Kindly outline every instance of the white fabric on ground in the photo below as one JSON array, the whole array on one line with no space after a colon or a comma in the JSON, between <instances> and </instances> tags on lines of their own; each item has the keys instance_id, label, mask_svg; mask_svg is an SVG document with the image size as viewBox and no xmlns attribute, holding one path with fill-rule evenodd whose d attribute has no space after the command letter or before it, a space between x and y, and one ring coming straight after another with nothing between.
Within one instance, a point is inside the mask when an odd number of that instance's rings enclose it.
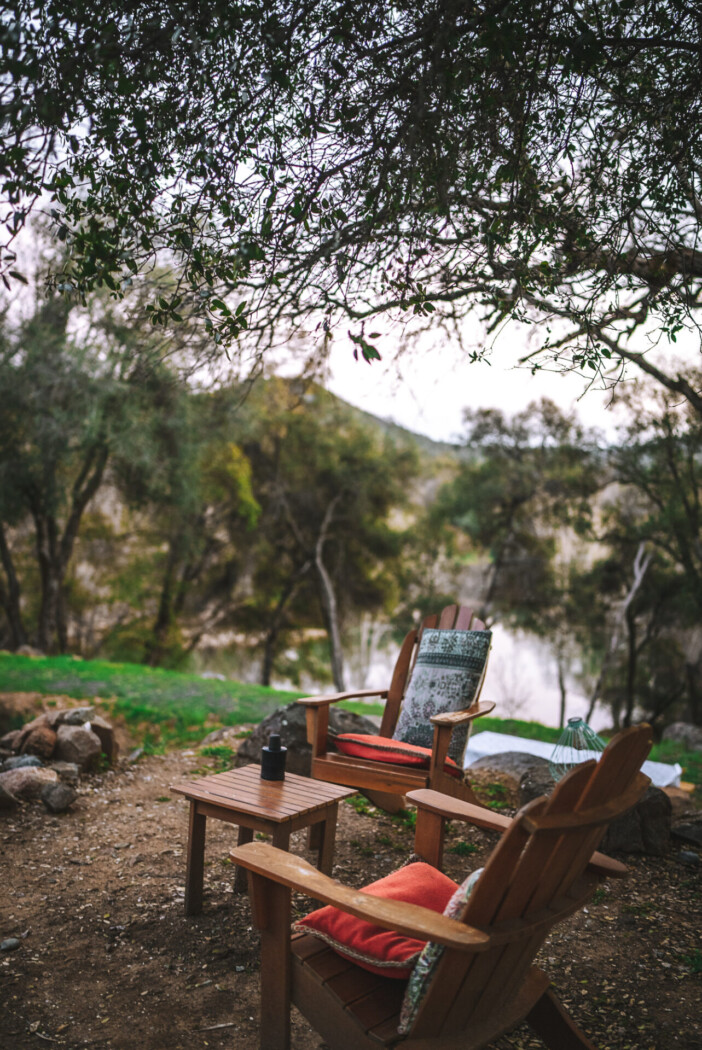
<instances>
[{"instance_id":1,"label":"white fabric on ground","mask_svg":"<svg viewBox=\"0 0 702 1050\"><path fill-rule=\"evenodd\" d=\"M489 731L485 731L470 737L464 758L464 768L468 768L474 762L483 757L506 752L523 752L550 760L555 744ZM641 769L651 780L654 785L660 787L679 786L682 770L679 764L668 764L659 762L645 761ZM582 762L592 757L598 758L600 753L581 751Z\"/></svg>"}]
</instances>

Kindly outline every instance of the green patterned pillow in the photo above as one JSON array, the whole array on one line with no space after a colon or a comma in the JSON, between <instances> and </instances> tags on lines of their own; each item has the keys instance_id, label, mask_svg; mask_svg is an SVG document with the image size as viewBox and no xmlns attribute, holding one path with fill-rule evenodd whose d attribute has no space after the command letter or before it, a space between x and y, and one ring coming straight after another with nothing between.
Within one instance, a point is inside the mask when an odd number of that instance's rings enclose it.
<instances>
[{"instance_id":1,"label":"green patterned pillow","mask_svg":"<svg viewBox=\"0 0 702 1050\"><path fill-rule=\"evenodd\" d=\"M434 729L429 719L437 714L467 709L473 703L481 683L490 647L492 635L490 631L425 629L420 644L414 669L402 706L393 739L428 748L432 747ZM470 729L468 724L457 728L452 733L449 756L460 765Z\"/></svg>"},{"instance_id":2,"label":"green patterned pillow","mask_svg":"<svg viewBox=\"0 0 702 1050\"><path fill-rule=\"evenodd\" d=\"M402 1005L398 1030L401 1035L406 1035L410 1030L435 971L445 949L443 945L429 941L419 956L409 978ZM448 917L459 918L483 869L482 867L469 875L453 894L442 914Z\"/></svg>"}]
</instances>

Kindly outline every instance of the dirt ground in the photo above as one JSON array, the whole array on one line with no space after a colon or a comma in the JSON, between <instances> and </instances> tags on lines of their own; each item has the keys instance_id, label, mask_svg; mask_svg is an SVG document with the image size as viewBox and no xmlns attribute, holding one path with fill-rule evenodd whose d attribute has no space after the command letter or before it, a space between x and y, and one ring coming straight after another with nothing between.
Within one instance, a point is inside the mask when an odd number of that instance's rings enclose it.
<instances>
[{"instance_id":1,"label":"dirt ground","mask_svg":"<svg viewBox=\"0 0 702 1050\"><path fill-rule=\"evenodd\" d=\"M4 1050L36 1050L43 1045L100 1050L241 1050L258 1047L258 945L246 896L232 893L233 870L227 859L237 829L221 822L208 821L204 912L188 920L183 908L188 803L168 790L174 781L211 771L210 761L193 749L149 758L82 780L79 797L69 812L53 817L39 802L0 818L0 938L20 937L19 949L0 953L0 1047ZM700 896L702 869L681 862L679 844L662 858L629 857L630 876L607 884L588 909L561 926L546 944L540 959L564 1001L601 1050L697 1050L702 1046L702 983L700 967ZM406 822L375 811L359 814L350 803L341 803L334 876L357 887L387 873L405 860L412 847L412 833ZM446 871L457 880L481 864L497 838L493 833L452 827L448 839ZM293 1013L294 1050L316 1050L324 1045L299 1014ZM503 1049L542 1046L522 1028L494 1045ZM293 837L292 850L305 852L304 834ZM310 904L299 899L301 915Z\"/></svg>"}]
</instances>

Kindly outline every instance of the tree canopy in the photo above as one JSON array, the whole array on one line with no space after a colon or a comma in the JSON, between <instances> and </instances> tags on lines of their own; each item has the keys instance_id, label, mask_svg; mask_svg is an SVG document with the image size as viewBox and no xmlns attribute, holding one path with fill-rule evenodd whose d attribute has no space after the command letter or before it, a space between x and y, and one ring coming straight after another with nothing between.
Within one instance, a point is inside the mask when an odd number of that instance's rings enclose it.
<instances>
[{"instance_id":1,"label":"tree canopy","mask_svg":"<svg viewBox=\"0 0 702 1050\"><path fill-rule=\"evenodd\" d=\"M135 3L9 0L0 16L0 106L4 143L0 174L8 243L1 257L6 281L16 269L11 242L39 201L46 202L69 256L57 284L84 291L102 283L121 296L165 253L181 277L148 304L154 323L167 323L194 309L219 340L227 342L247 328L260 335L277 324L289 329L316 312L324 329L350 317L358 352L371 361L379 347L364 322L382 312L458 323L475 308L494 329L508 318L543 322L539 344L566 365L593 371L632 359L702 411L702 398L685 377L655 369L627 340L633 332L658 330L673 341L683 326L695 326L702 282L699 250L702 162L702 18L693 0L413 0L394 6L375 0L248 0L141 0Z\"/></svg>"}]
</instances>

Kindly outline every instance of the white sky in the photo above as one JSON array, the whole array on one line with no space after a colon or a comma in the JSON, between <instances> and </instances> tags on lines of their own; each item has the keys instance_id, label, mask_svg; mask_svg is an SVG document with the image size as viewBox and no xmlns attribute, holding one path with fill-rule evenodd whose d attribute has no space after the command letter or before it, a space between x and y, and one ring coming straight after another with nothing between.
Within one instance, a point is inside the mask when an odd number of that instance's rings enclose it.
<instances>
[{"instance_id":1,"label":"white sky","mask_svg":"<svg viewBox=\"0 0 702 1050\"><path fill-rule=\"evenodd\" d=\"M611 399L607 393L594 388L587 389L585 380L573 373L540 371L533 375L528 367L518 367L518 359L528 350L523 333L515 328L514 333L504 331L491 353L489 361L470 362L460 346L427 340L395 357L399 338L389 333L376 342L384 360L370 364L353 358L353 346L347 338L337 337L331 356L328 389L358 407L437 440L456 441L461 434L463 413L466 408L499 407L510 417L540 397L548 397L565 409L573 409L584 423L611 433L616 424L623 421L619 409L608 407Z\"/></svg>"}]
</instances>

